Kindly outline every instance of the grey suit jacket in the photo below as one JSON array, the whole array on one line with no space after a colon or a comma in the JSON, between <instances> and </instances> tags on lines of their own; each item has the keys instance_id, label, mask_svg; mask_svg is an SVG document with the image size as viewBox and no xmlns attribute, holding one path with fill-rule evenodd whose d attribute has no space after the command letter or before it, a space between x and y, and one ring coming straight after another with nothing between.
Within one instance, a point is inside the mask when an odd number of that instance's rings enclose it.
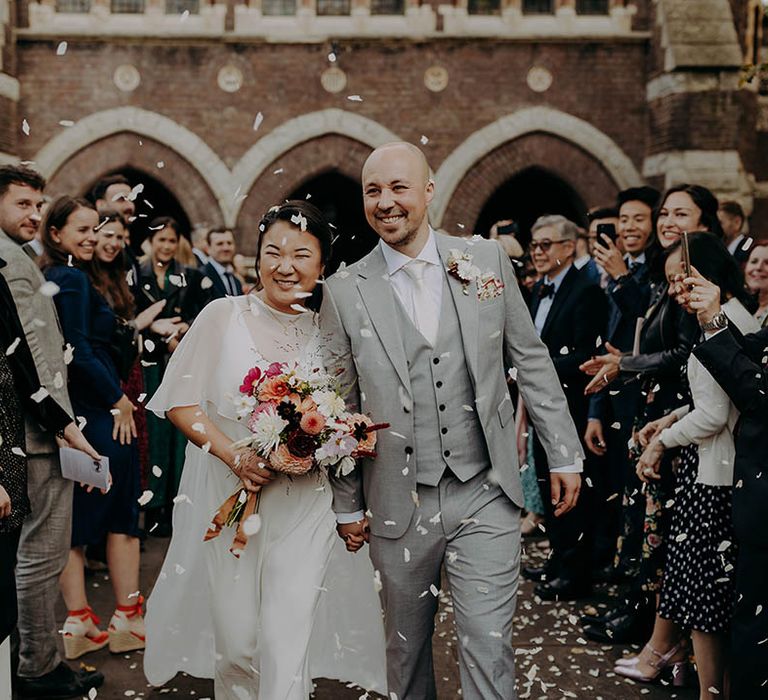
<instances>
[{"instance_id":1,"label":"grey suit jacket","mask_svg":"<svg viewBox=\"0 0 768 700\"><path fill-rule=\"evenodd\" d=\"M414 433L408 364L395 314L395 298L382 252L378 245L369 255L326 280L320 318L326 368L338 375L344 390L348 391L348 402L378 422L390 422L391 428L379 432L376 458L365 460L347 477L332 477L335 512L367 511L373 534L398 539L408 528L415 508L416 468L408 462L417 437ZM474 281L465 288L461 281L449 275L449 287L458 313L464 350L475 397L474 409L478 413L490 455L492 474L513 503L523 505L517 454L513 407L507 387L507 372L513 367L527 410L547 452L550 468L563 467L582 459L580 443L548 351L538 338L510 263L499 246L491 241L457 238L436 233L438 251L445 266L452 248L469 253L482 273L491 272L505 284L501 295L480 300Z\"/></svg>"},{"instance_id":2,"label":"grey suit jacket","mask_svg":"<svg viewBox=\"0 0 768 700\"><path fill-rule=\"evenodd\" d=\"M64 358L64 342L53 300L39 291L45 280L38 266L24 251L21 246L0 229L0 256L8 263L0 272L6 278L15 302L35 364L41 384L69 415L73 414L67 387L67 370ZM37 424L27 420L26 448L29 454L48 454L56 450L56 445L52 435Z\"/></svg>"}]
</instances>

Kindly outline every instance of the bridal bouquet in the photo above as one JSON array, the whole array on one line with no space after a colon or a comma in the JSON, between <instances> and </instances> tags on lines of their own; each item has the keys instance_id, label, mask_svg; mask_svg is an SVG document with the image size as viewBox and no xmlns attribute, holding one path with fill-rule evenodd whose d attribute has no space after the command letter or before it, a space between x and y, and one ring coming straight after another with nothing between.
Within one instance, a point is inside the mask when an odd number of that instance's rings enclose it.
<instances>
[{"instance_id":1,"label":"bridal bouquet","mask_svg":"<svg viewBox=\"0 0 768 700\"><path fill-rule=\"evenodd\" d=\"M234 449L249 449L264 460L265 466L273 471L291 476L300 476L319 468L335 469L337 475L346 475L355 468L355 459L363 457L375 457L377 430L386 428L389 424L376 424L366 415L349 412L333 378L322 370L297 363L275 363L256 365L249 370L243 380L236 403L240 419L245 420L251 435L233 444ZM249 533L245 523L258 509L261 492L250 492L241 486L218 510L205 536L206 541L219 535L223 526L238 526L230 551L237 557L244 547Z\"/></svg>"}]
</instances>

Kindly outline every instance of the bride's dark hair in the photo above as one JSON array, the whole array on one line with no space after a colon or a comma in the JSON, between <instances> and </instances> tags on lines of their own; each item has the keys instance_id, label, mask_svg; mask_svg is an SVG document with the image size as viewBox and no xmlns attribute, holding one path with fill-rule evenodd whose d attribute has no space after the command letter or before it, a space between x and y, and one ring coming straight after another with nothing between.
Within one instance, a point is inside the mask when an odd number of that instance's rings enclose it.
<instances>
[{"instance_id":1,"label":"bride's dark hair","mask_svg":"<svg viewBox=\"0 0 768 700\"><path fill-rule=\"evenodd\" d=\"M255 270L257 279L260 283L258 265L264 236L271 226L278 221L284 221L294 226L299 227L315 237L320 244L321 262L326 268L331 259L332 254L333 232L328 222L318 207L306 200L289 200L280 205L271 207L260 220L255 260ZM306 306L315 311L319 310L322 299L322 284L317 284L311 296L306 302ZM306 223L305 227L298 223L303 219Z\"/></svg>"}]
</instances>

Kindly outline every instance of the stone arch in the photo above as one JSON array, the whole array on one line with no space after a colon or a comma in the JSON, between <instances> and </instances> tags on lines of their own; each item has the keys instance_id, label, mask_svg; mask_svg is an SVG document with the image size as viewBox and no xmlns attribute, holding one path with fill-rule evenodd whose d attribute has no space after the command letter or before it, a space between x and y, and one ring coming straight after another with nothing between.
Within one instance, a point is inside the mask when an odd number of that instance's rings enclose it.
<instances>
[{"instance_id":1,"label":"stone arch","mask_svg":"<svg viewBox=\"0 0 768 700\"><path fill-rule=\"evenodd\" d=\"M590 154L569 142L546 133L531 133L505 143L476 161L454 189L451 197L442 211L440 224L435 224L435 212L431 212L433 225L437 225L451 233L486 233L475 230L481 212L493 194L513 177L532 167L539 168L568 183L588 207L606 204L615 201L616 192L619 186L605 167Z\"/></svg>"},{"instance_id":2,"label":"stone arch","mask_svg":"<svg viewBox=\"0 0 768 700\"><path fill-rule=\"evenodd\" d=\"M211 225L224 225L224 217L209 183L195 166L165 144L142 135L140 142L135 133L123 131L102 138L81 148L65 160L54 170L46 190L53 195L68 193L86 194L83 189L90 186L95 179L105 174L127 168L145 173L162 185L179 203L192 223L205 223Z\"/></svg>"},{"instance_id":3,"label":"stone arch","mask_svg":"<svg viewBox=\"0 0 768 700\"><path fill-rule=\"evenodd\" d=\"M584 120L556 109L540 106L522 109L503 117L475 132L462 143L441 165L436 174L436 195L430 208L431 218L436 226L443 226L443 220L458 187L474 167L487 156L504 145L528 134L541 133L556 137L561 141L570 143L599 162L615 184L617 190L642 184L642 177L630 158L610 137Z\"/></svg>"},{"instance_id":4,"label":"stone arch","mask_svg":"<svg viewBox=\"0 0 768 700\"><path fill-rule=\"evenodd\" d=\"M214 151L196 134L164 115L136 107L126 106L93 113L81 119L72 126L60 132L43 146L34 158L37 168L46 176L55 180L58 172L65 163L70 163L77 154L96 143L103 141L122 132L134 134L153 140L156 144L164 146L166 154L171 151L188 164L186 170L196 171L197 178L204 181L224 219L227 224L232 204L231 173ZM165 179L171 186L176 178L168 175ZM152 172L158 172L155 163L150 166ZM177 184L172 189L184 189Z\"/></svg>"},{"instance_id":5,"label":"stone arch","mask_svg":"<svg viewBox=\"0 0 768 700\"><path fill-rule=\"evenodd\" d=\"M261 172L249 190L241 190L249 195L243 200L237 219L237 227L240 234L241 247L244 253L253 254L258 234L256 225L267 208L287 198L306 183L329 171L335 171L358 182L362 166L373 147L352 138L334 133L326 133L293 146L262 167ZM354 205L362 206L362 200Z\"/></svg>"},{"instance_id":6,"label":"stone arch","mask_svg":"<svg viewBox=\"0 0 768 700\"><path fill-rule=\"evenodd\" d=\"M354 113L335 108L329 108L296 117L284 123L255 143L242 157L233 170L233 178L241 193L248 193L252 191L256 182L265 172L272 173L272 165L286 153L291 151L299 145L329 134L339 135L368 147L368 151L388 142L401 140L396 134L377 122ZM233 216L237 220L243 200L237 200ZM354 176L359 178L359 169ZM322 159L322 153L317 155ZM321 171L315 169L315 174Z\"/></svg>"}]
</instances>

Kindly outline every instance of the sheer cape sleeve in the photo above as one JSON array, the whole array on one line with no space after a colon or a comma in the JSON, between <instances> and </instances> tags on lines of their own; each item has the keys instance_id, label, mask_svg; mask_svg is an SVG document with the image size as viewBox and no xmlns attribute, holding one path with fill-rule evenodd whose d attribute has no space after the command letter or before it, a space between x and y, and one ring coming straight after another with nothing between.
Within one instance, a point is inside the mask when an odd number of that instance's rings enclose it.
<instances>
[{"instance_id":1,"label":"sheer cape sleeve","mask_svg":"<svg viewBox=\"0 0 768 700\"><path fill-rule=\"evenodd\" d=\"M204 409L213 407L217 413L225 418L236 419L236 414L233 393L238 390L228 372L229 363L222 360L238 348L248 344L242 337L235 337L239 326L237 319L239 308L236 297L226 297L214 301L207 305L195 320L171 356L160 386L145 407L161 418L174 407L201 405Z\"/></svg>"}]
</instances>

